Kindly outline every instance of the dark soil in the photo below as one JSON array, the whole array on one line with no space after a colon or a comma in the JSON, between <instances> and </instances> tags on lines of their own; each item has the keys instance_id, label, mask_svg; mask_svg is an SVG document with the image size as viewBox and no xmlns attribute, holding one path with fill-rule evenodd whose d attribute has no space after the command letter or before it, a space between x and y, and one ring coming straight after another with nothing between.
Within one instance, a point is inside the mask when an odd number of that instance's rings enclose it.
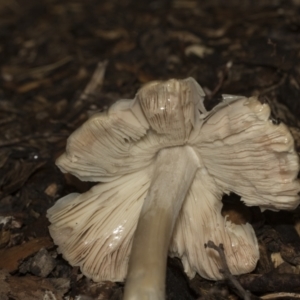
<instances>
[{"instance_id":1,"label":"dark soil","mask_svg":"<svg viewBox=\"0 0 300 300\"><path fill-rule=\"evenodd\" d=\"M263 101L268 101L273 109L274 120L287 122L296 140L296 148L300 150L300 0L287 1L215 0L208 1L182 0L135 1L131 0L64 0L0 0L0 300L21 299L122 299L123 283L94 283L81 275L79 268L73 268L58 255L48 232L46 210L54 204L57 199L73 191L83 192L90 188L90 183L83 183L71 176L62 174L55 165L55 160L64 150L67 137L93 113L104 109L118 99L133 98L138 88L148 81L161 79L193 77L201 84L207 95L206 106L210 108L219 101L221 94L259 95ZM257 297L274 293L269 299L277 298L279 292L286 292L280 299L294 299L293 293L300 293L300 209L290 212L261 212L256 208L250 208L249 213L260 243L261 258L255 271L237 278L244 288ZM239 299L238 292L231 281L211 282L196 276L191 282L186 278L179 260L171 258L168 263L167 284L167 299ZM104 79L92 94L86 88L98 64L106 62ZM275 253L280 253L284 262L276 269L271 259Z\"/></svg>"}]
</instances>

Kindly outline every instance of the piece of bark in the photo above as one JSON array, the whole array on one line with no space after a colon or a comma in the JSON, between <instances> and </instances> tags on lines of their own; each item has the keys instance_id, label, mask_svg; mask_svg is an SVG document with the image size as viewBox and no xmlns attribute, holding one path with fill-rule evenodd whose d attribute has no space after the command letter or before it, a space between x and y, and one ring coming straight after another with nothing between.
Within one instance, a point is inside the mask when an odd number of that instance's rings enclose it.
<instances>
[{"instance_id":1,"label":"piece of bark","mask_svg":"<svg viewBox=\"0 0 300 300\"><path fill-rule=\"evenodd\" d=\"M68 291L70 282L69 279L63 278L41 278L33 276L18 277L14 276L10 276L8 272L1 270L0 273L0 300L7 300L11 299L18 300L32 300L51 299L62 300L64 294Z\"/></svg>"},{"instance_id":2,"label":"piece of bark","mask_svg":"<svg viewBox=\"0 0 300 300\"><path fill-rule=\"evenodd\" d=\"M283 244L283 243L281 244L280 253L281 255L284 260L291 264L296 266L299 265L300 265L300 249L299 245L287 244Z\"/></svg>"},{"instance_id":3,"label":"piece of bark","mask_svg":"<svg viewBox=\"0 0 300 300\"><path fill-rule=\"evenodd\" d=\"M17 270L19 265L23 260L39 251L42 248L47 248L53 246L53 244L52 240L48 237L45 237L41 238L35 239L21 245L16 246L11 248L7 248L0 250L0 258L1 256L0 265L0 269L4 269L8 271L9 272L13 272Z\"/></svg>"},{"instance_id":4,"label":"piece of bark","mask_svg":"<svg viewBox=\"0 0 300 300\"><path fill-rule=\"evenodd\" d=\"M280 274L276 271L273 271L262 275L254 274L248 274L239 276L239 281L244 288L254 293L280 292L300 292L300 276L297 274Z\"/></svg>"},{"instance_id":5,"label":"piece of bark","mask_svg":"<svg viewBox=\"0 0 300 300\"><path fill-rule=\"evenodd\" d=\"M271 260L270 254L268 251L267 247L264 242L263 243L260 239L258 242L259 244L259 248L260 258L257 264L256 271L263 274L272 271L274 268L274 266Z\"/></svg>"},{"instance_id":6,"label":"piece of bark","mask_svg":"<svg viewBox=\"0 0 300 300\"><path fill-rule=\"evenodd\" d=\"M39 277L47 277L53 270L56 266L56 261L50 254L46 249L42 248L36 255L25 262L19 267L19 272L25 274L29 272Z\"/></svg>"},{"instance_id":7,"label":"piece of bark","mask_svg":"<svg viewBox=\"0 0 300 300\"><path fill-rule=\"evenodd\" d=\"M278 266L277 270L279 274L298 274L299 276L299 269L297 267L293 266L290 264L286 262L283 262L282 264Z\"/></svg>"},{"instance_id":8,"label":"piece of bark","mask_svg":"<svg viewBox=\"0 0 300 300\"><path fill-rule=\"evenodd\" d=\"M85 277L82 277L81 280L76 280L76 287L74 288L73 295L69 295L74 298L80 297L79 298L79 299L86 300L108 300L112 299L114 292L120 288L119 284L114 282L109 281L95 282Z\"/></svg>"},{"instance_id":9,"label":"piece of bark","mask_svg":"<svg viewBox=\"0 0 300 300\"><path fill-rule=\"evenodd\" d=\"M4 173L0 181L0 190L6 195L11 194L15 192L21 188L31 175L35 172L45 164L45 162L26 162L19 160L11 160L3 167L2 172Z\"/></svg>"}]
</instances>

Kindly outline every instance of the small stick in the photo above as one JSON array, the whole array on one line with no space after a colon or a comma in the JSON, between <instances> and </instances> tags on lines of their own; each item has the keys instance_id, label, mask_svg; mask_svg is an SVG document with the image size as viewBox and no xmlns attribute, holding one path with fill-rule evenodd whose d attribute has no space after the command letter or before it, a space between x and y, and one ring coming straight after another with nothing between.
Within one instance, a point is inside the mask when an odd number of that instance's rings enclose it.
<instances>
[{"instance_id":1,"label":"small stick","mask_svg":"<svg viewBox=\"0 0 300 300\"><path fill-rule=\"evenodd\" d=\"M96 68L90 80L82 93L80 93L79 97L76 97L75 102L72 108L72 110L65 119L65 123L70 123L82 110L89 102L88 100L93 99L95 99L101 90L103 85L106 69L108 62L106 59L105 61L101 62L98 63Z\"/></svg>"},{"instance_id":2,"label":"small stick","mask_svg":"<svg viewBox=\"0 0 300 300\"><path fill-rule=\"evenodd\" d=\"M261 295L261 299L270 299L285 298L294 299L298 299L300 298L300 294L284 292L278 292L280 293L275 293L269 294L262 296Z\"/></svg>"},{"instance_id":3,"label":"small stick","mask_svg":"<svg viewBox=\"0 0 300 300\"><path fill-rule=\"evenodd\" d=\"M92 96L95 96L101 90L103 83L106 69L108 62L106 60L102 62L99 62L93 74L91 79L87 85L85 89L80 96L80 100L84 100Z\"/></svg>"},{"instance_id":4,"label":"small stick","mask_svg":"<svg viewBox=\"0 0 300 300\"><path fill-rule=\"evenodd\" d=\"M287 78L287 74L284 74L280 80L276 83L267 88L263 89L265 90L260 91L259 95L261 96L271 92L272 91L276 90L277 89L282 85L284 84Z\"/></svg>"},{"instance_id":5,"label":"small stick","mask_svg":"<svg viewBox=\"0 0 300 300\"><path fill-rule=\"evenodd\" d=\"M243 288L237 279L231 273L229 269L224 251L223 243L218 245L220 246L216 246L214 242L209 240L207 244L205 244L205 248L207 247L213 249L218 252L219 255L221 260L222 267L223 268L218 271L224 275L227 280L231 282L238 291L240 296L245 300L251 300L251 293Z\"/></svg>"}]
</instances>

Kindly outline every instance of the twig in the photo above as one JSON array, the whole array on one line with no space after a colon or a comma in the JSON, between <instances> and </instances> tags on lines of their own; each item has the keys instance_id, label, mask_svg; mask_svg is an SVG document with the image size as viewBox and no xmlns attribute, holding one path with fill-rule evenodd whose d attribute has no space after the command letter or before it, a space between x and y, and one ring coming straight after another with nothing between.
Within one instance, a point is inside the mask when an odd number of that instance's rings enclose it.
<instances>
[{"instance_id":1,"label":"twig","mask_svg":"<svg viewBox=\"0 0 300 300\"><path fill-rule=\"evenodd\" d=\"M261 96L269 93L273 91L274 90L278 89L280 86L284 84L287 78L287 74L283 74L282 78L276 83L267 88L266 88L259 92L260 97Z\"/></svg>"},{"instance_id":2,"label":"twig","mask_svg":"<svg viewBox=\"0 0 300 300\"><path fill-rule=\"evenodd\" d=\"M224 250L223 244L219 244L219 246L216 246L213 241L208 241L208 243L204 246L213 249L218 252L221 261L222 269L219 269L220 273L224 274L225 278L232 283L237 290L238 290L239 296L243 297L244 300L251 300L251 293L243 288L239 282L231 273L229 269L225 255Z\"/></svg>"},{"instance_id":3,"label":"twig","mask_svg":"<svg viewBox=\"0 0 300 300\"><path fill-rule=\"evenodd\" d=\"M19 80L19 81L27 78L31 76L36 76L41 75L45 73L50 72L61 67L66 64L73 60L74 59L70 56L67 56L62 59L51 64L41 66L26 70L17 74L11 74L15 79Z\"/></svg>"},{"instance_id":4,"label":"twig","mask_svg":"<svg viewBox=\"0 0 300 300\"><path fill-rule=\"evenodd\" d=\"M273 299L282 298L286 298L288 297L290 299L298 299L300 298L300 294L293 293L281 292L279 293L273 293L262 296L261 295L261 299Z\"/></svg>"},{"instance_id":5,"label":"twig","mask_svg":"<svg viewBox=\"0 0 300 300\"><path fill-rule=\"evenodd\" d=\"M219 80L217 84L214 88L213 91L209 92L211 93L207 95L207 99L210 99L214 97L219 91L222 87L224 83L224 82L228 76L229 72L232 67L232 61L230 61L219 71L218 76Z\"/></svg>"},{"instance_id":6,"label":"twig","mask_svg":"<svg viewBox=\"0 0 300 300\"><path fill-rule=\"evenodd\" d=\"M77 98L76 96L72 109L70 109L70 112L65 119L65 123L70 123L82 110L83 109L89 104L87 100L91 98L96 98L100 91L102 87L106 70L106 69L108 62L106 59L105 61L101 62L99 62L92 76L92 77L84 90Z\"/></svg>"},{"instance_id":7,"label":"twig","mask_svg":"<svg viewBox=\"0 0 300 300\"><path fill-rule=\"evenodd\" d=\"M98 63L97 67L92 76L91 80L90 80L82 94L80 95L79 100L85 100L90 97L92 96L96 96L99 91L101 90L103 83L106 68L108 61L104 60L106 61L100 62Z\"/></svg>"}]
</instances>

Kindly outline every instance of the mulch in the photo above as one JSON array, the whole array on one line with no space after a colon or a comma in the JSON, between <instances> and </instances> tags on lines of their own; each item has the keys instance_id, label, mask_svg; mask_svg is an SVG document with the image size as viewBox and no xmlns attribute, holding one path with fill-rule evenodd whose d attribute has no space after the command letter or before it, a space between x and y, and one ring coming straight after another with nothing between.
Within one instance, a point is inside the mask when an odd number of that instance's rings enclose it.
<instances>
[{"instance_id":1,"label":"mulch","mask_svg":"<svg viewBox=\"0 0 300 300\"><path fill-rule=\"evenodd\" d=\"M0 300L49 299L108 299L117 300L122 298L123 284L110 282L94 283L82 276L78 268L73 268L59 255L49 235L46 211L59 198L71 192L85 192L92 185L62 173L55 167L55 159L64 151L67 137L95 112L104 110L118 99L133 98L140 85L152 80L193 77L201 84L207 96L205 104L209 109L220 101L222 93L248 96L255 95L268 102L273 109L273 117L276 122L286 122L296 139L296 149L300 151L300 0L285 1L215 0L155 0L151 1L115 0L25 0L0 1ZM179 260L169 258L167 276L167 299L238 299L247 297L267 299L293 299L300 296L300 209L289 212L262 212L256 207L247 209L259 241L261 259L253 273L235 277L248 294L241 295L230 279L216 282L204 280L198 274L192 281L186 278ZM100 68L103 80L90 87L94 72ZM231 199L224 198L224 203L234 201L234 194Z\"/></svg>"}]
</instances>

